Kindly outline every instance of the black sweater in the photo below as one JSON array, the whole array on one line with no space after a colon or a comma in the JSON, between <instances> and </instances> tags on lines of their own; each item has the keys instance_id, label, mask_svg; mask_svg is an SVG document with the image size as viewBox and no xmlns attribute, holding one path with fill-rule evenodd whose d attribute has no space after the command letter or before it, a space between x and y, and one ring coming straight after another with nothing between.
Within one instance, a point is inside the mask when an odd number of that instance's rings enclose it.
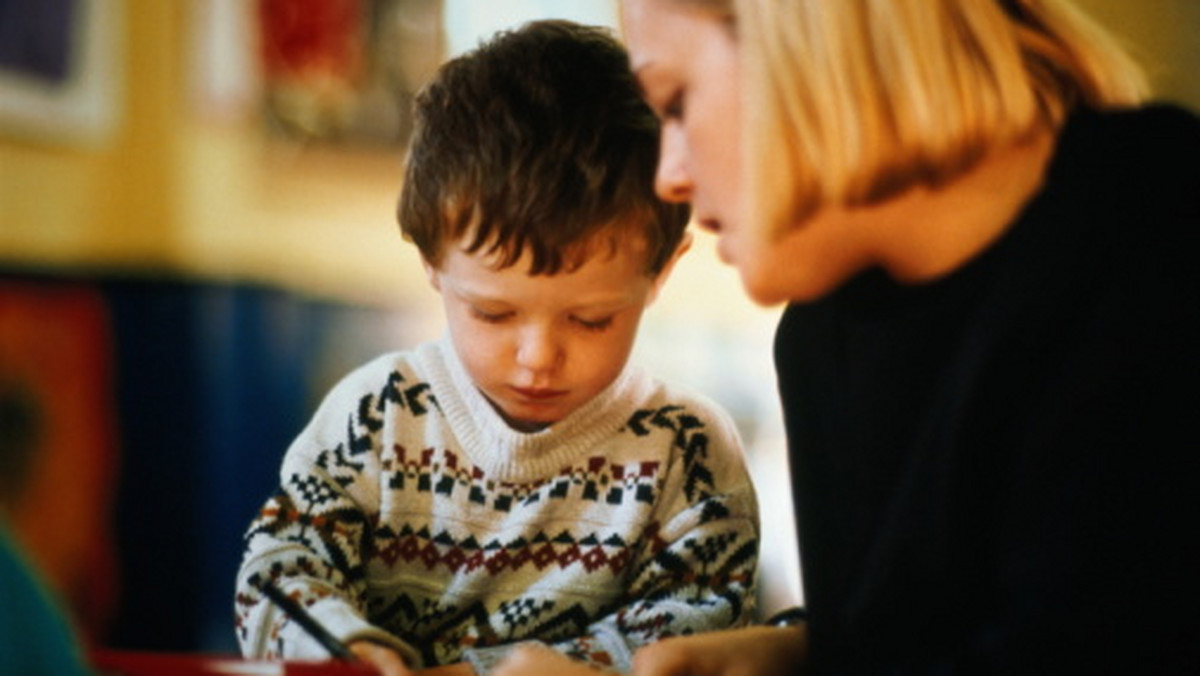
<instances>
[{"instance_id":1,"label":"black sweater","mask_svg":"<svg viewBox=\"0 0 1200 676\"><path fill-rule=\"evenodd\" d=\"M1126 113L1077 112L1063 131L1043 188L1001 240L956 272L931 284L897 285L879 270L867 271L821 301L788 307L777 330L776 361L789 442L813 660L817 673L1060 673L1090 666L1152 674L1162 667L1200 666L1200 563L1195 542L1200 535L1200 437L1198 427L1200 265L1190 242L1200 225L1200 120L1176 108L1156 107Z\"/></svg>"}]
</instances>

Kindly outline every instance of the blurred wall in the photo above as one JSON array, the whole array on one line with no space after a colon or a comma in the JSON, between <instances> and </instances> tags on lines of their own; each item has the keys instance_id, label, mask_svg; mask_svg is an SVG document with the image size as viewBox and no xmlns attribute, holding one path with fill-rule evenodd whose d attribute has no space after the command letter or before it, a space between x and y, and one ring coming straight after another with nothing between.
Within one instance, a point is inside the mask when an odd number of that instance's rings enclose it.
<instances>
[{"instance_id":1,"label":"blurred wall","mask_svg":"<svg viewBox=\"0 0 1200 676\"><path fill-rule=\"evenodd\" d=\"M1162 98L1185 104L1196 110L1200 110L1200 3L1193 0L1077 0L1078 4L1120 36L1136 59L1145 67L1154 89Z\"/></svg>"},{"instance_id":2,"label":"blurred wall","mask_svg":"<svg viewBox=\"0 0 1200 676\"><path fill-rule=\"evenodd\" d=\"M72 137L30 133L0 118L0 264L23 266L141 272L166 271L217 278L261 281L351 300L403 305L424 292L413 252L400 239L392 217L400 173L400 152L359 147L341 150L271 142L263 136L255 100L206 102L194 70L202 38L195 21L209 1L99 0L103 11L120 14L108 36L120 67L109 85L117 119L110 129L82 142ZM238 2L243 22L252 20L253 2ZM255 44L232 45L254 55Z\"/></svg>"}]
</instances>

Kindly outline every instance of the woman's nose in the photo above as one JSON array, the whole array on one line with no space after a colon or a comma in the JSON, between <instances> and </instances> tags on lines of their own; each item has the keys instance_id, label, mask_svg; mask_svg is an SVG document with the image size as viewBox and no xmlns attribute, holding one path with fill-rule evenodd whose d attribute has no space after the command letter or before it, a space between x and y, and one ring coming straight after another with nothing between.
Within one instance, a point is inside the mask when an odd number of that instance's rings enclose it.
<instances>
[{"instance_id":1,"label":"woman's nose","mask_svg":"<svg viewBox=\"0 0 1200 676\"><path fill-rule=\"evenodd\" d=\"M660 138L660 155L655 177L655 191L660 198L668 202L689 202L692 194L692 182L686 168L686 142L682 128L677 124L667 124L663 126Z\"/></svg>"}]
</instances>

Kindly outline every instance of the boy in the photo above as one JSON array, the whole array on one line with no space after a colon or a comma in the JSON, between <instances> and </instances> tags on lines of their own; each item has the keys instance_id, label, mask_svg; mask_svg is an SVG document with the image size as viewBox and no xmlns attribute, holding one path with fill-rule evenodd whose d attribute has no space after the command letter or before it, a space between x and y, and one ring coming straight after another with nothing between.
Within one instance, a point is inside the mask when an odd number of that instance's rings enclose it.
<instances>
[{"instance_id":1,"label":"boy","mask_svg":"<svg viewBox=\"0 0 1200 676\"><path fill-rule=\"evenodd\" d=\"M602 30L549 20L502 35L444 66L420 96L398 214L403 232L419 248L431 283L443 298L449 338L371 361L338 384L285 456L281 487L249 529L236 598L238 636L246 656L319 657L326 653L260 595L255 584L268 579L302 602L320 622L386 673L405 673L409 667L452 664L451 673L483 673L516 642L537 641L596 665L627 670L631 649L659 638L743 624L751 615L758 537L756 503L729 417L705 399L660 384L626 363L641 315L686 247L686 211L653 197L658 125L641 100L621 46Z\"/></svg>"}]
</instances>

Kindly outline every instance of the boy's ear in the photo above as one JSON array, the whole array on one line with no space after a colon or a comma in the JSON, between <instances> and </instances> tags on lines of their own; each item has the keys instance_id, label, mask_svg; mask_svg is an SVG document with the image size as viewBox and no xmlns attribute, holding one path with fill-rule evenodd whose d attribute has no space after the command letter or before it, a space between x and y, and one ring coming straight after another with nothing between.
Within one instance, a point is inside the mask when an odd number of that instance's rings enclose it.
<instances>
[{"instance_id":1,"label":"boy's ear","mask_svg":"<svg viewBox=\"0 0 1200 676\"><path fill-rule=\"evenodd\" d=\"M691 248L693 241L693 236L690 230L685 230L678 246L673 254L667 261L654 280L653 285L646 305L648 305L656 300L663 285L669 276L678 260Z\"/></svg>"},{"instance_id":2,"label":"boy's ear","mask_svg":"<svg viewBox=\"0 0 1200 676\"><path fill-rule=\"evenodd\" d=\"M441 292L440 283L440 277L438 269L422 256L422 263L428 280L430 284L436 291Z\"/></svg>"}]
</instances>

